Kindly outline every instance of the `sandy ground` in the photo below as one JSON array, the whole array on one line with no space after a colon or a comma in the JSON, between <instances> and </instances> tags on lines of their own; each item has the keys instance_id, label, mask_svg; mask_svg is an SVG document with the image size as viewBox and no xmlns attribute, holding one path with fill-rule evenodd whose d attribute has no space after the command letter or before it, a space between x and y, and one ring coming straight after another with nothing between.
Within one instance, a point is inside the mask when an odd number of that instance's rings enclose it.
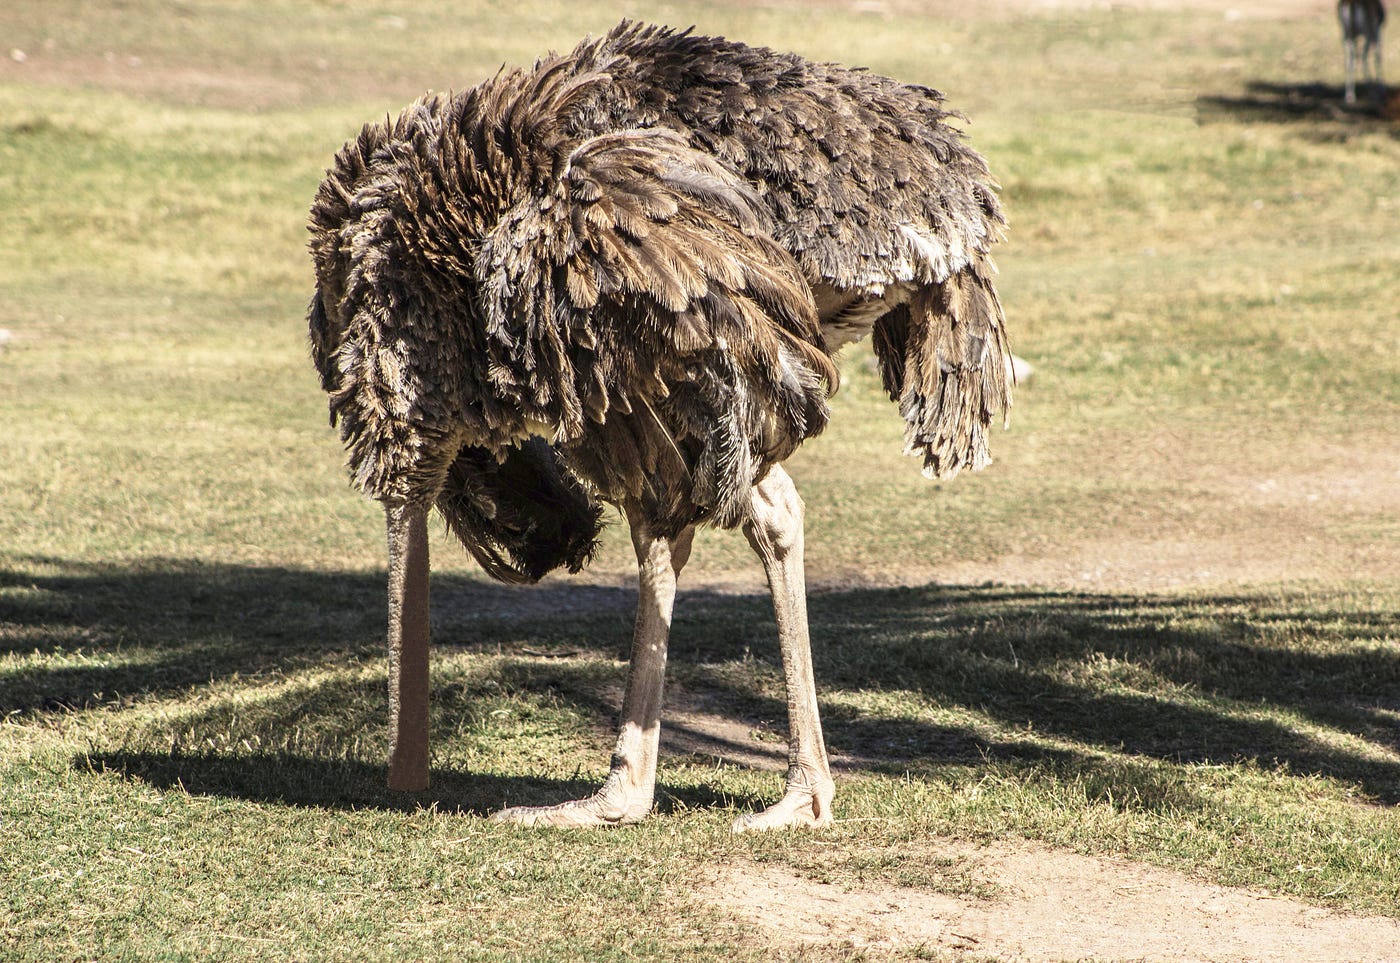
<instances>
[{"instance_id":1,"label":"sandy ground","mask_svg":"<svg viewBox=\"0 0 1400 963\"><path fill-rule=\"evenodd\" d=\"M1106 591L1147 592L1193 587L1281 582L1303 577L1322 580L1361 578L1380 582L1400 579L1400 547L1382 540L1337 539L1332 532L1361 518L1400 517L1400 447L1382 445L1355 455L1351 462L1324 472L1292 473L1285 471L1219 480L1214 492L1223 504L1233 505L1247 522L1210 531L1171 531L1074 543L1051 555L1012 554L988 563L960 563L941 568L930 581L951 584L1011 583Z\"/></svg>"},{"instance_id":2,"label":"sandy ground","mask_svg":"<svg viewBox=\"0 0 1400 963\"><path fill-rule=\"evenodd\" d=\"M1168 871L1112 859L1087 857L1025 843L992 848L949 842L943 853L960 861L957 869L978 881L995 884L1004 895L993 899L960 898L898 887L852 890L796 876L789 870L752 864L724 867L702 894L708 902L736 916L788 949L834 945L872 953L895 950L939 951L953 957L995 958L1006 961L1079 960L1147 960L1180 963L1244 963L1254 961L1400 961L1400 920L1344 915L1258 892L1208 885Z\"/></svg>"}]
</instances>

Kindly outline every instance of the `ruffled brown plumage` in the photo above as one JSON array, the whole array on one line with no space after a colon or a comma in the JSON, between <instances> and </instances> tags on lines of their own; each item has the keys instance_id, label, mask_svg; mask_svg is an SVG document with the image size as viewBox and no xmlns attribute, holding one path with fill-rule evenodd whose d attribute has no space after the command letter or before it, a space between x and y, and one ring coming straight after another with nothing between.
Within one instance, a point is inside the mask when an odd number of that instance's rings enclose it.
<instances>
[{"instance_id":1,"label":"ruffled brown plumage","mask_svg":"<svg viewBox=\"0 0 1400 963\"><path fill-rule=\"evenodd\" d=\"M702 521L730 527L741 523L754 481L824 427L837 377L830 352L839 343L872 331L886 386L907 422L907 445L939 476L986 463L986 426L1009 407L1006 334L987 252L1004 223L984 160L964 144L939 93L867 73L718 39L625 22L606 36L455 95L430 95L345 145L319 191L310 216L318 285L309 313L312 352L358 488L383 501L435 504L478 559L498 578L536 578L551 567L582 565L598 528L598 499L633 506L662 534ZM545 438L551 454L519 447L529 438Z\"/></svg>"}]
</instances>

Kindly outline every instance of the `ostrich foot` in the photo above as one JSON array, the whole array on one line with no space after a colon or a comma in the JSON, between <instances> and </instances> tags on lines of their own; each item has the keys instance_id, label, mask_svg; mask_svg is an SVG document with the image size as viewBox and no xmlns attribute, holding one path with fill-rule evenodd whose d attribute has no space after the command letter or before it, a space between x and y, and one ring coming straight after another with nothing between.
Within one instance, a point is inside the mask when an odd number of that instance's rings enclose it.
<instances>
[{"instance_id":1,"label":"ostrich foot","mask_svg":"<svg viewBox=\"0 0 1400 963\"><path fill-rule=\"evenodd\" d=\"M791 827L821 828L832 823L832 801L834 793L834 782L828 777L813 779L800 775L789 779L787 791L781 800L760 812L747 814L736 819L731 828L734 833L771 830Z\"/></svg>"},{"instance_id":2,"label":"ostrich foot","mask_svg":"<svg viewBox=\"0 0 1400 963\"><path fill-rule=\"evenodd\" d=\"M599 792L590 797L550 806L521 806L504 809L492 814L490 820L528 827L581 828L610 827L634 824L645 818L651 810L653 801L650 794L630 793L616 785L605 785Z\"/></svg>"}]
</instances>

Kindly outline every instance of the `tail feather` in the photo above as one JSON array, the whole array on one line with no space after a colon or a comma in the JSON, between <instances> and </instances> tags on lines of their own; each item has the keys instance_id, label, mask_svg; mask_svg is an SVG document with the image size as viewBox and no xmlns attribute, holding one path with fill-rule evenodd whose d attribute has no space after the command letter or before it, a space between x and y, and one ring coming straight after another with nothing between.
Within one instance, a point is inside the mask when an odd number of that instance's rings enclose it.
<instances>
[{"instance_id":1,"label":"tail feather","mask_svg":"<svg viewBox=\"0 0 1400 963\"><path fill-rule=\"evenodd\" d=\"M882 317L875 326L872 341L880 363L884 388L898 404L906 423L905 454L922 455L924 475L948 479L964 469L977 470L990 463L987 428L999 414L1005 424L1011 404L1011 389L1014 382L1002 308L991 281L989 262L975 262L941 283L921 287L910 300Z\"/></svg>"}]
</instances>

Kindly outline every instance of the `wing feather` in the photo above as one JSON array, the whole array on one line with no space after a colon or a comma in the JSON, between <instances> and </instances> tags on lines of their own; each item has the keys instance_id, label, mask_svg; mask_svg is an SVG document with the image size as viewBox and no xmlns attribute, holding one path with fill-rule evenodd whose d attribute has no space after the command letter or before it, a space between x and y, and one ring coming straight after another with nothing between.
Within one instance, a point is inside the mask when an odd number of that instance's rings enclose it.
<instances>
[{"instance_id":1,"label":"wing feather","mask_svg":"<svg viewBox=\"0 0 1400 963\"><path fill-rule=\"evenodd\" d=\"M606 133L573 144L557 180L506 216L481 244L476 270L488 330L506 333L498 359L522 385L532 386L530 419L548 425L567 459L572 451L592 484L623 496L648 498L677 512L697 512L729 526L741 521L751 485L769 463L786 457L805 438L822 430L828 414L825 400L838 380L820 333L810 289L797 264L770 236L770 216L748 184L665 128ZM560 329L559 319L578 318L595 335L591 343ZM582 454L600 446L611 452L606 460Z\"/></svg>"}]
</instances>

